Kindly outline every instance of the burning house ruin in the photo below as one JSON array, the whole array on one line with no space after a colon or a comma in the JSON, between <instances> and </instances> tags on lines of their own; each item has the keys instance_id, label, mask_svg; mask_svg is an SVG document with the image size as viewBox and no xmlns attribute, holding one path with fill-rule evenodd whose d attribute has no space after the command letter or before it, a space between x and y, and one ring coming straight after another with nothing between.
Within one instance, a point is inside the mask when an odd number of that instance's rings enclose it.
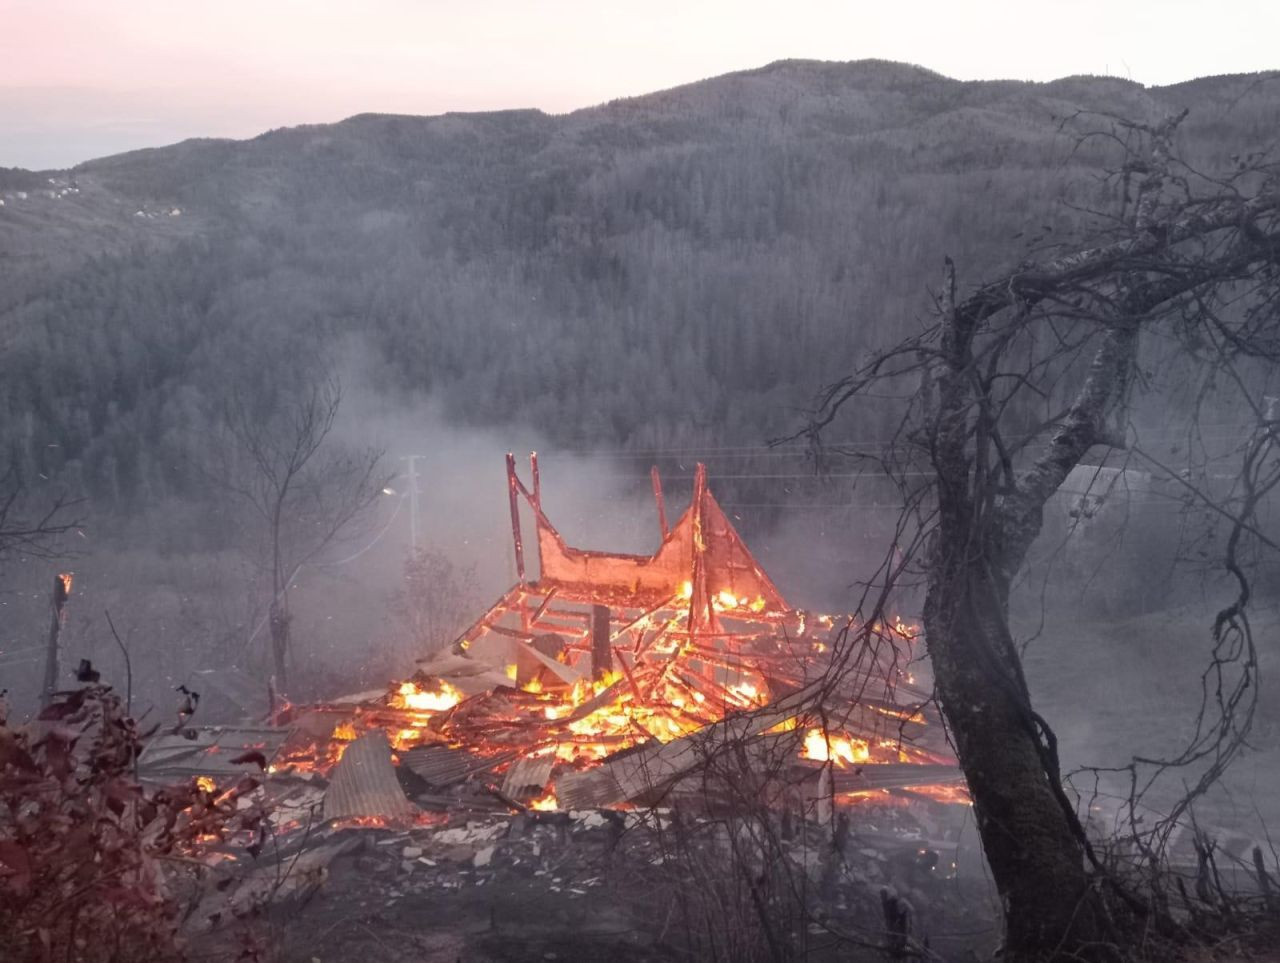
<instances>
[{"instance_id":1,"label":"burning house ruin","mask_svg":"<svg viewBox=\"0 0 1280 963\"><path fill-rule=\"evenodd\" d=\"M421 660L413 677L382 691L291 709L272 719L271 739L259 739L272 780L324 783L326 819L410 822L425 812L486 802L509 810L630 808L695 794L711 806L724 788L723 760L762 778L781 805L796 797L836 804L872 796L965 803L963 783L928 695L911 684L917 631L902 621L870 625L793 608L766 574L716 501L702 465L697 466L689 507L669 526L659 476L652 472L661 542L652 556L617 554L569 547L543 510L537 458L532 454L528 484L507 455L507 480L517 581L445 651ZM172 736L149 745L142 768L219 776L226 757L207 753L217 740ZM525 522L535 534L536 557L526 557Z\"/></svg>"}]
</instances>

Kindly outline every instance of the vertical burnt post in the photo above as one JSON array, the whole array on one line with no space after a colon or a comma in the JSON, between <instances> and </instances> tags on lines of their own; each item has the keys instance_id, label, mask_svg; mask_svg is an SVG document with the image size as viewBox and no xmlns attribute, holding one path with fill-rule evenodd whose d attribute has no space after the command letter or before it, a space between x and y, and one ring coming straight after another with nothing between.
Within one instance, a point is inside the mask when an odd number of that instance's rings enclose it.
<instances>
[{"instance_id":1,"label":"vertical burnt post","mask_svg":"<svg viewBox=\"0 0 1280 963\"><path fill-rule=\"evenodd\" d=\"M506 458L510 507L513 536L515 562L518 581L523 585L525 581L525 574L518 502L518 483L516 475L514 454L508 451Z\"/></svg>"},{"instance_id":2,"label":"vertical burnt post","mask_svg":"<svg viewBox=\"0 0 1280 963\"><path fill-rule=\"evenodd\" d=\"M71 593L73 580L73 573L61 573L55 576L51 600L51 620L48 643L42 697L42 706L50 705L53 694L57 687L59 672L59 644L61 631L65 622L65 605Z\"/></svg>"},{"instance_id":3,"label":"vertical burnt post","mask_svg":"<svg viewBox=\"0 0 1280 963\"><path fill-rule=\"evenodd\" d=\"M530 453L530 461L532 488L532 499L534 507L537 511L541 511L540 490L540 475L537 452L534 451Z\"/></svg>"},{"instance_id":4,"label":"vertical burnt post","mask_svg":"<svg viewBox=\"0 0 1280 963\"><path fill-rule=\"evenodd\" d=\"M704 530L704 498L706 490L706 477L705 466L699 462L696 467L692 499L689 514L692 532L692 576L688 629L691 640L709 627L713 616L705 569L706 540Z\"/></svg>"},{"instance_id":5,"label":"vertical burnt post","mask_svg":"<svg viewBox=\"0 0 1280 963\"><path fill-rule=\"evenodd\" d=\"M707 541L705 527L706 520L705 505L707 490L706 466L699 462L696 466L693 494L690 510L693 546L692 573L688 627L690 642L714 646L713 638L720 628L712 601L711 588L708 583L706 568ZM715 682L716 669L712 662L702 661L702 677Z\"/></svg>"},{"instance_id":6,"label":"vertical burnt post","mask_svg":"<svg viewBox=\"0 0 1280 963\"><path fill-rule=\"evenodd\" d=\"M592 676L594 680L599 680L607 673L612 671L612 651L610 635L610 610L605 606L593 604L591 612L591 634Z\"/></svg>"},{"instance_id":7,"label":"vertical burnt post","mask_svg":"<svg viewBox=\"0 0 1280 963\"><path fill-rule=\"evenodd\" d=\"M660 475L657 465L652 465L651 470L651 479L658 515L662 538L664 543L669 534L669 530Z\"/></svg>"}]
</instances>

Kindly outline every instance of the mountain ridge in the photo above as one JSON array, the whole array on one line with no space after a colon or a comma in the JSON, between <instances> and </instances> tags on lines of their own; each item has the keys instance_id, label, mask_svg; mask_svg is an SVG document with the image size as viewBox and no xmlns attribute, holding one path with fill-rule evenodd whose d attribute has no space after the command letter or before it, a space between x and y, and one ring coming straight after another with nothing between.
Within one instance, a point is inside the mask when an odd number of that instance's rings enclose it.
<instances>
[{"instance_id":1,"label":"mountain ridge","mask_svg":"<svg viewBox=\"0 0 1280 963\"><path fill-rule=\"evenodd\" d=\"M1181 140L1189 162L1204 171L1229 167L1233 155L1266 145L1280 126L1280 87L1249 74L1199 80L1170 92L1119 78L1065 78L1045 83L954 80L910 64L786 61L555 116L531 109L421 116L365 113L331 124L279 128L246 140L199 139L96 159L64 172L0 179L0 330L7 350L0 356L0 441L25 478L64 478L75 489L125 505L156 492L185 492L198 481L182 471L191 432L213 429L221 393L298 380L357 345L362 377L379 390L438 393L451 417L478 424L528 423L558 444L647 447L752 441L788 430L816 387L844 372L863 351L928 312L927 288L944 254L955 257L968 284L1027 255L1027 236L1067 237L1087 224L1081 210L1109 203L1107 145L1083 136L1119 115L1147 122L1189 105ZM868 409L859 428L872 433L885 412Z\"/></svg>"},{"instance_id":2,"label":"mountain ridge","mask_svg":"<svg viewBox=\"0 0 1280 963\"><path fill-rule=\"evenodd\" d=\"M564 119L660 100L672 96L757 78L770 78L787 72L804 71L835 76L845 74L871 74L874 70L899 75L899 79L937 82L969 88L1006 86L1021 90L1040 88L1050 90L1080 82L1092 84L1113 84L1146 92L1172 91L1213 82L1234 82L1277 78L1277 72L1222 74L1194 78L1167 85L1145 85L1138 81L1111 75L1076 74L1047 81L1028 81L1011 78L990 78L978 80L960 80L915 64L871 58L852 61L830 61L788 58L761 65L634 95L630 95L560 113L548 112L538 108L505 108L481 111L447 111L437 114L414 114L365 111L331 122L304 124L273 128L245 138L193 137L172 143L91 158L67 168L31 169L16 167L0 169L0 173L13 172L45 176L77 171L107 161L196 144L247 144L284 131L320 130L371 118L426 121L447 118L535 114L545 118Z\"/></svg>"}]
</instances>

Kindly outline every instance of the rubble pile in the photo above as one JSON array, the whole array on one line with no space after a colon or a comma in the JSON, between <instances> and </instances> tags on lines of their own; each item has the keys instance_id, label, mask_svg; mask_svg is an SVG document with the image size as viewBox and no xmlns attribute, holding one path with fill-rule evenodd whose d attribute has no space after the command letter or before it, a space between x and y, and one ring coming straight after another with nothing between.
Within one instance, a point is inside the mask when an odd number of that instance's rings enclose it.
<instances>
[{"instance_id":1,"label":"rubble pile","mask_svg":"<svg viewBox=\"0 0 1280 963\"><path fill-rule=\"evenodd\" d=\"M481 948L488 942L519 945L532 958L583 958L583 942L616 944L621 958L666 959L689 953L684 934L670 922L697 871L709 871L733 880L743 855L732 842L746 837L748 824L735 819L661 806L653 809L501 813L457 812L436 815L431 823L397 829L320 823L262 856L258 870L249 875L222 864L215 871L231 884L195 916L232 906L243 912L269 894L275 912L292 921L302 914L316 920L316 928L329 930L335 923L358 919L384 942L413 932L437 948L451 938L450 952ZM966 808L919 800L907 804L870 802L825 825L792 812L775 855L806 896L803 938L815 947L849 948L840 934L859 933L873 939L883 928L881 902L886 892L914 908L916 933L972 913L976 873L959 880L958 863L979 858L963 848L975 843ZM297 956L336 960L331 938L309 945L309 927L296 928ZM359 927L350 927L349 938L359 938Z\"/></svg>"},{"instance_id":2,"label":"rubble pile","mask_svg":"<svg viewBox=\"0 0 1280 963\"><path fill-rule=\"evenodd\" d=\"M531 457L532 483L525 485L508 455L508 487L517 582L446 649L421 661L415 674L382 690L275 711L267 724L177 729L152 738L139 761L140 776L156 783L196 777L218 787L256 767L270 808L274 858L290 859L289 886L254 868L237 877L247 841L228 840L212 861L243 889L242 903L312 891L334 860L353 858L366 870L395 879L400 894L484 887L497 877L525 878L568 900L586 899L608 877L577 859L584 849L568 843L587 833L650 873L666 864L669 813L688 813L686 820L735 820L747 811L782 814L804 854L794 860L798 873L818 876L836 907L888 880L881 864L900 848L931 853L927 874L950 873L952 843L908 814L949 812L948 820L968 818L967 794L929 694L915 685L917 630L903 621L868 624L792 608L760 567L708 489L705 469L699 464L688 510L669 528L659 478L652 473L662 542L652 556L611 554L568 547L543 512L536 456ZM537 542L537 576L525 569L523 505ZM850 818L862 834L851 843Z\"/></svg>"}]
</instances>

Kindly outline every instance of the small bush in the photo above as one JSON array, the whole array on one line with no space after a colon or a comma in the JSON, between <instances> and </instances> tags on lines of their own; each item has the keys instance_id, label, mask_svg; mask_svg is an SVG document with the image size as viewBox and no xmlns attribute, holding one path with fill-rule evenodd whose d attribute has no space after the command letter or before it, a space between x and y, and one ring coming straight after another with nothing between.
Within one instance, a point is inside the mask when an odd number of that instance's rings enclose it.
<instances>
[{"instance_id":1,"label":"small bush","mask_svg":"<svg viewBox=\"0 0 1280 963\"><path fill-rule=\"evenodd\" d=\"M0 715L0 933L4 933L3 959L17 961L82 961L86 963L171 959L181 957L180 925L183 908L172 894L170 867L197 864L203 848L234 833L261 833L263 811L239 801L258 784L250 778L223 792L201 783L155 789L143 787L133 774L141 742L137 728L109 687L93 685L59 694L32 725L16 728Z\"/></svg>"}]
</instances>

